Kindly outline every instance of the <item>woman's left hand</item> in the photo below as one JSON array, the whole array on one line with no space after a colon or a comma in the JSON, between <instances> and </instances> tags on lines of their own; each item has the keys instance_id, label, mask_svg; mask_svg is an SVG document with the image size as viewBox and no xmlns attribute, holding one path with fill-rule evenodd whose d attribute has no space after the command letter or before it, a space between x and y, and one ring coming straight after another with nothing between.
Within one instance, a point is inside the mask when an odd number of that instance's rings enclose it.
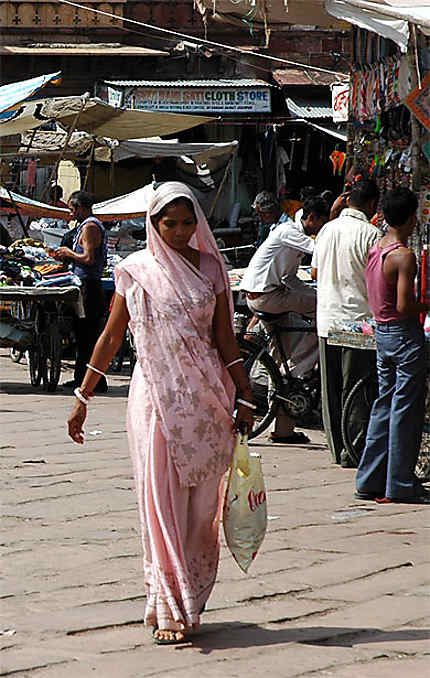
<instances>
[{"instance_id":1,"label":"woman's left hand","mask_svg":"<svg viewBox=\"0 0 430 678\"><path fill-rule=\"evenodd\" d=\"M236 418L234 424L234 430L237 432L246 433L252 430L254 422L254 411L247 407L239 404L237 408Z\"/></svg>"}]
</instances>

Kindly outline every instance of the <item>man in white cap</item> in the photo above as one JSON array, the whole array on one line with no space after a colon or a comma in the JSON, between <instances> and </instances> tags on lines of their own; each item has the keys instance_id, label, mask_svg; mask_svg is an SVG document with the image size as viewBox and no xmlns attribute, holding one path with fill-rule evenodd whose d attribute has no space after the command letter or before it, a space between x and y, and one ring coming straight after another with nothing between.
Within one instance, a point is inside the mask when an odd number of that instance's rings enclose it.
<instances>
[{"instance_id":1,"label":"man in white cap","mask_svg":"<svg viewBox=\"0 0 430 678\"><path fill-rule=\"evenodd\" d=\"M257 248L261 245L267 237L271 231L275 229L279 224L290 220L289 219L288 215L282 212L281 205L274 194L265 190L257 194L252 205L259 218L260 222L257 238Z\"/></svg>"}]
</instances>

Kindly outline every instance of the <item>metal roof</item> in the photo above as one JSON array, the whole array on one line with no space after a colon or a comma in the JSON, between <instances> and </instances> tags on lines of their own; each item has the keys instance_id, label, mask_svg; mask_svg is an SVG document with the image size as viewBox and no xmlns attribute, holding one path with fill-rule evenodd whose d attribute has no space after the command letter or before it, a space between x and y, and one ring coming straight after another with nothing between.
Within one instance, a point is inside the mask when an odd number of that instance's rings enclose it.
<instances>
[{"instance_id":1,"label":"metal roof","mask_svg":"<svg viewBox=\"0 0 430 678\"><path fill-rule=\"evenodd\" d=\"M312 99L306 100L301 98L293 97L295 98L287 97L286 102L289 110L292 115L297 117L306 119L321 118L332 118L332 109L331 105L327 99Z\"/></svg>"},{"instance_id":2,"label":"metal roof","mask_svg":"<svg viewBox=\"0 0 430 678\"><path fill-rule=\"evenodd\" d=\"M343 78L338 75L331 75L327 73L321 73L310 68L303 69L287 68L273 70L272 75L275 81L279 86L292 85L307 85L326 86L347 79L347 75Z\"/></svg>"},{"instance_id":3,"label":"metal roof","mask_svg":"<svg viewBox=\"0 0 430 678\"><path fill-rule=\"evenodd\" d=\"M104 80L103 82L109 85L139 87L206 87L257 87L274 87L266 81L255 79L202 79L200 80L168 80L164 81L160 80Z\"/></svg>"}]
</instances>

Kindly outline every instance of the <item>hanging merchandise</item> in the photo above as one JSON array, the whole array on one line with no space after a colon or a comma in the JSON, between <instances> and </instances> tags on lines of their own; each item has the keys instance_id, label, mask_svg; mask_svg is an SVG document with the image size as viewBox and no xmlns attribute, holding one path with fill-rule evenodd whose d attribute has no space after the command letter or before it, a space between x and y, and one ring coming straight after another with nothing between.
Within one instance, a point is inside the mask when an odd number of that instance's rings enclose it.
<instances>
[{"instance_id":1,"label":"hanging merchandise","mask_svg":"<svg viewBox=\"0 0 430 678\"><path fill-rule=\"evenodd\" d=\"M346 156L345 152L340 151L336 148L337 149L333 150L329 157L332 163L333 169L333 175L341 175L345 164Z\"/></svg>"},{"instance_id":2,"label":"hanging merchandise","mask_svg":"<svg viewBox=\"0 0 430 678\"><path fill-rule=\"evenodd\" d=\"M405 99L405 104L413 114L426 129L430 130L430 71L423 80L421 84L421 88L417 86Z\"/></svg>"},{"instance_id":3,"label":"hanging merchandise","mask_svg":"<svg viewBox=\"0 0 430 678\"><path fill-rule=\"evenodd\" d=\"M353 69L351 77L350 100L350 110L354 118L361 122L367 119L376 117L382 111L400 104L408 91L409 71L406 57L388 57L372 65L357 66Z\"/></svg>"},{"instance_id":4,"label":"hanging merchandise","mask_svg":"<svg viewBox=\"0 0 430 678\"><path fill-rule=\"evenodd\" d=\"M37 161L33 158L28 162L27 169L25 175L25 182L28 189L32 190L36 187L37 169Z\"/></svg>"}]
</instances>

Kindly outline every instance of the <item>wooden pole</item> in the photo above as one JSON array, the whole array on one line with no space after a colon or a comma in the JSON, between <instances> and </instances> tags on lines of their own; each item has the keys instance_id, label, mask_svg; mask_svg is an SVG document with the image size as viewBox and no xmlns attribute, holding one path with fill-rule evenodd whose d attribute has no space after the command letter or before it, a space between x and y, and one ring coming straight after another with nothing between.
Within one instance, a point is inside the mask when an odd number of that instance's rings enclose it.
<instances>
[{"instance_id":1,"label":"wooden pole","mask_svg":"<svg viewBox=\"0 0 430 678\"><path fill-rule=\"evenodd\" d=\"M420 161L421 143L421 128L417 118L411 112L411 166L412 170L411 187L413 191L419 193L421 185L421 165ZM411 27L411 33L408 51L408 55L411 77L411 84L412 90L421 85L418 76L418 64L417 43L416 28L414 24Z\"/></svg>"},{"instance_id":2,"label":"wooden pole","mask_svg":"<svg viewBox=\"0 0 430 678\"><path fill-rule=\"evenodd\" d=\"M87 190L87 187L89 179L90 170L94 165L95 147L96 143L96 139L94 136L88 160L84 182L82 190Z\"/></svg>"}]
</instances>

